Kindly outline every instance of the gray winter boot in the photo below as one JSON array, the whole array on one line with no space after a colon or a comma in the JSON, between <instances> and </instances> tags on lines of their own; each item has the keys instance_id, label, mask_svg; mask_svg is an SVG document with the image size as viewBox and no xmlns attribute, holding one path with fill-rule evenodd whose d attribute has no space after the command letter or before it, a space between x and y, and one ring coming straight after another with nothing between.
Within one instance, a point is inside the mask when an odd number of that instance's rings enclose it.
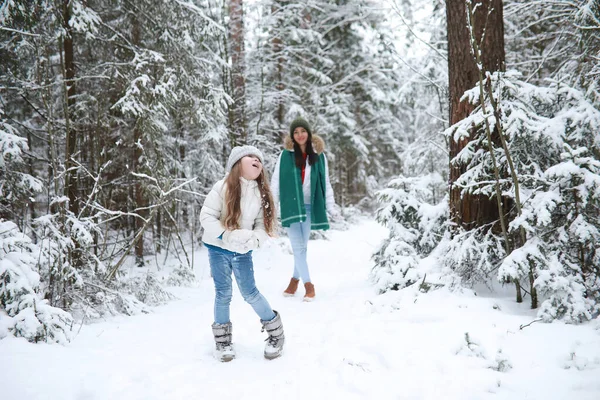
<instances>
[{"instance_id":1,"label":"gray winter boot","mask_svg":"<svg viewBox=\"0 0 600 400\"><path fill-rule=\"evenodd\" d=\"M266 343L264 351L264 358L271 360L277 358L281 356L285 339L281 318L278 312L274 310L275 318L270 321L261 320L263 327L261 331L266 330L269 335L270 336L266 339Z\"/></svg>"},{"instance_id":2,"label":"gray winter boot","mask_svg":"<svg viewBox=\"0 0 600 400\"><path fill-rule=\"evenodd\" d=\"M216 359L222 362L229 362L235 358L235 351L233 347L232 340L232 326L231 322L224 324L219 324L213 323L212 327L213 333L215 339L216 347L214 353Z\"/></svg>"}]
</instances>

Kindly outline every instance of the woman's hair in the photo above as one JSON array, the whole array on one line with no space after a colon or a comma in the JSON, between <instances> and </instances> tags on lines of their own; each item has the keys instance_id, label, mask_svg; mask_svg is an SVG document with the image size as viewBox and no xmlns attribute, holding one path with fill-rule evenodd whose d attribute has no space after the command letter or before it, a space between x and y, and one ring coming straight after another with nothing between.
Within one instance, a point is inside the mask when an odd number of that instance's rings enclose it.
<instances>
[{"instance_id":1,"label":"woman's hair","mask_svg":"<svg viewBox=\"0 0 600 400\"><path fill-rule=\"evenodd\" d=\"M314 150L312 144L312 134L307 131L308 135L306 146L306 153L308 157L309 165L314 165L318 160L318 154ZM299 144L295 141L293 131L291 136L294 147L295 163L298 168L302 169L305 164L304 158L303 158L301 149Z\"/></svg>"},{"instance_id":2,"label":"woman's hair","mask_svg":"<svg viewBox=\"0 0 600 400\"><path fill-rule=\"evenodd\" d=\"M241 173L241 163L239 161L235 163L225 181L226 186L225 197L225 206L224 227L230 230L240 229L241 206L240 204L241 198L241 185L240 181ZM261 205L263 212L265 231L269 236L273 236L275 213L274 202L265 172L264 167L260 174L256 179L261 198Z\"/></svg>"}]
</instances>

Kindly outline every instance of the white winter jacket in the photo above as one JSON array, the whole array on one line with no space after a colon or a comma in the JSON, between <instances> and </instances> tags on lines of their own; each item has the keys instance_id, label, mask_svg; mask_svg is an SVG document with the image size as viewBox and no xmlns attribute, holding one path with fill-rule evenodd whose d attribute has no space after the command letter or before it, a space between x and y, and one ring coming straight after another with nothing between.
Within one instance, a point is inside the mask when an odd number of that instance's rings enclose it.
<instances>
[{"instance_id":1,"label":"white winter jacket","mask_svg":"<svg viewBox=\"0 0 600 400\"><path fill-rule=\"evenodd\" d=\"M207 196L200 213L200 221L204 230L202 241L207 244L216 246L230 251L237 252L237 249L228 245L220 238L226 230L222 222L226 208L225 201L225 194L227 189L225 183L225 178L215 184ZM240 202L241 212L240 229L244 229L253 230L258 238L260 248L269 238L264 227L264 220L260 192L256 181L240 178L241 182L241 198Z\"/></svg>"}]
</instances>

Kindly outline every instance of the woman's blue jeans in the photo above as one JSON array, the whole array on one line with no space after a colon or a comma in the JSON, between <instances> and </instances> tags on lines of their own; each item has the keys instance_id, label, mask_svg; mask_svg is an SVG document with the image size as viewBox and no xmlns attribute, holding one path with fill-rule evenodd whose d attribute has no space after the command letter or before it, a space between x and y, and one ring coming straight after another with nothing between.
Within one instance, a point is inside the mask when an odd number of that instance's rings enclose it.
<instances>
[{"instance_id":1,"label":"woman's blue jeans","mask_svg":"<svg viewBox=\"0 0 600 400\"><path fill-rule=\"evenodd\" d=\"M232 297L232 271L239 289L245 301L251 305L262 321L269 321L275 318L275 314L267 301L257 288L255 283L252 256L252 251L245 254L236 253L214 246L207 246L210 266L215 287L214 323L223 324L230 322L230 305Z\"/></svg>"},{"instance_id":2,"label":"woman's blue jeans","mask_svg":"<svg viewBox=\"0 0 600 400\"><path fill-rule=\"evenodd\" d=\"M293 277L296 279L302 279L303 283L311 282L307 261L307 246L309 239L311 228L311 207L310 203L305 205L307 217L305 221L291 224L287 231L291 244L294 256L294 268Z\"/></svg>"}]
</instances>

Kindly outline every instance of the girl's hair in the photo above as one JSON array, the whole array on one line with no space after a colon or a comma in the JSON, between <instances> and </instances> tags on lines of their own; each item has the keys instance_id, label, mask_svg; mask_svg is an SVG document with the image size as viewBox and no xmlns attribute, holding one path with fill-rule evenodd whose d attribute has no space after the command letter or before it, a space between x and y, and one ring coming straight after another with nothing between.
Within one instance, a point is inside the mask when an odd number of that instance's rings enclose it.
<instances>
[{"instance_id":1,"label":"girl's hair","mask_svg":"<svg viewBox=\"0 0 600 400\"><path fill-rule=\"evenodd\" d=\"M314 150L312 144L312 134L307 131L308 135L306 146L306 153L308 157L309 165L314 165L318 160L318 154ZM291 136L294 147L295 163L298 168L302 169L305 164L304 159L302 155L302 151L299 144L295 141L293 131Z\"/></svg>"},{"instance_id":2,"label":"girl's hair","mask_svg":"<svg viewBox=\"0 0 600 400\"><path fill-rule=\"evenodd\" d=\"M241 185L240 181L241 173L241 163L239 161L235 163L225 181L226 186L225 199L225 208L224 227L230 230L240 229L241 206L240 204L241 198ZM274 202L265 172L264 167L260 174L256 179L261 198L261 205L263 213L265 230L269 236L273 236L275 213Z\"/></svg>"}]
</instances>

